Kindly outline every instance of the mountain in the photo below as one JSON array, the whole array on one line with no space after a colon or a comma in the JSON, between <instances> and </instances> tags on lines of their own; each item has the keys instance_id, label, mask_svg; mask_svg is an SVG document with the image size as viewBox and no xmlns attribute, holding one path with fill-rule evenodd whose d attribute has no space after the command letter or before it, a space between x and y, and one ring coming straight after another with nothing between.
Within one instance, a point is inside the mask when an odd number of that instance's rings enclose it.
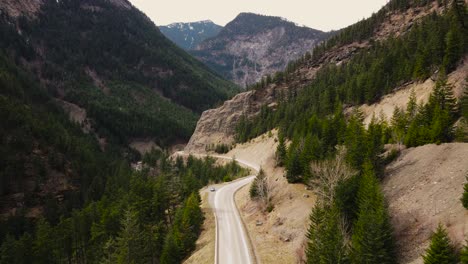
<instances>
[{"instance_id":1,"label":"mountain","mask_svg":"<svg viewBox=\"0 0 468 264\"><path fill-rule=\"evenodd\" d=\"M239 88L233 84L224 80L203 64L168 40L146 16L125 0L43 0L25 1L6 0L0 2L0 118L2 122L0 152L0 215L33 218L42 215L55 224L61 216L70 214L71 210L98 199L119 180L124 181L130 175L128 163L141 159L141 155L127 146L136 141L152 142L153 146L168 147L188 140L201 112L232 96ZM6 232L2 221L0 232L2 240Z\"/></svg>"},{"instance_id":2,"label":"mountain","mask_svg":"<svg viewBox=\"0 0 468 264\"><path fill-rule=\"evenodd\" d=\"M302 183L314 190L316 201L311 212L303 209L311 217L305 221L291 225L287 224L288 216L283 220L287 230L269 232L269 236L279 237L310 222L309 229L294 234L305 234L306 248L300 245L303 240L292 238L298 244L289 250L304 263L324 259L340 264L346 258L352 263L423 263L422 255L429 245L430 235L437 225L444 226L455 247L465 246L467 237L462 233L467 217L460 198L468 193L463 187L466 174L466 143L442 144L457 141L467 142L468 90L468 34L466 1L392 0L371 17L348 27L315 48L311 55L306 55L293 62L285 70L252 86L251 90L239 94L219 107L204 112L185 151L198 153L222 146L227 149L234 147L229 156L245 152L258 161L259 152L264 168L284 167L284 173L268 176L271 182L278 181L277 177L284 176L289 183ZM262 208L243 211L245 219L254 219L249 226L256 230L248 233L255 235L263 231L255 226L255 216L264 215L264 219L270 219L275 215L294 215L294 220L300 219L298 212L284 213L284 207L291 207L293 192L283 196L285 188L274 185L266 197L275 197L266 203L273 208L271 213ZM261 146L259 142L272 137L268 149L276 149L273 161L265 162L265 145ZM261 246L256 248L276 249L276 242L259 239ZM241 208L254 208L248 203L242 202ZM260 253L257 257L264 261L271 260ZM300 187L299 198L308 197Z\"/></svg>"},{"instance_id":3,"label":"mountain","mask_svg":"<svg viewBox=\"0 0 468 264\"><path fill-rule=\"evenodd\" d=\"M90 123L93 131L101 137L127 143L133 138L154 138L158 144L170 144L178 140L186 140L191 133L199 113L233 95L238 88L226 81L167 39L147 17L125 0L113 0L83 1L73 0L61 1L41 0L33 1L32 8L26 8L15 1L7 0L0 4L2 9L1 24L4 33L1 42L5 54L11 54L17 61L21 61L20 66L34 75L48 90L52 96L68 104L72 104L74 109L86 112L86 122Z\"/></svg>"},{"instance_id":4,"label":"mountain","mask_svg":"<svg viewBox=\"0 0 468 264\"><path fill-rule=\"evenodd\" d=\"M456 67L457 63L463 56L463 45L455 45L454 59L447 57L453 52L447 52L445 34L449 32L446 21L431 22L429 18L444 14L448 5L433 1L393 0L371 17L341 30L334 36L315 48L311 56L306 55L291 63L285 71L277 72L270 80L253 84L253 89L239 94L219 107L205 111L199 120L195 131L186 147L187 151L202 151L208 146L222 143L227 144L235 142L238 135L239 123L243 120L251 120L256 117L252 123L263 119L264 127L260 130L260 123L252 124L249 130L256 135L274 127L270 122L277 119L273 117L267 118L266 112L270 111L275 112L283 99L294 97L306 87L308 92L317 97L336 98L338 89L347 88L345 106L359 106L366 103L370 105L379 101L381 97L406 87L405 100L402 104L406 104L409 97L411 87L433 77L436 68L443 64L443 57L448 54L445 61L451 65L446 72L449 77L449 82L456 85L456 90L462 89L465 77L463 65ZM336 75L335 70L344 69L350 72L342 72L336 83L326 82L330 86L322 87L323 91L313 91L323 79L317 80L317 76L325 78ZM421 31L418 25L422 22L438 24L442 31L438 34ZM411 54L413 59L419 59L420 64L413 64L402 58L409 58L407 54ZM392 79L384 79L383 63L387 73L392 72ZM411 46L419 42L418 53L410 51ZM388 47L392 53L381 50L376 54L377 47ZM316 103L303 102L304 108L309 105L321 109ZM297 109L287 115L301 114L304 109ZM366 118L371 120L372 114L381 115L378 111L370 114ZM433 80L426 95L430 93L435 82ZM438 44L426 45L423 41L430 41ZM334 103L323 106L329 109ZM431 56L432 52L437 52L438 56ZM451 79L450 72L456 73ZM405 63L397 67L396 63ZM349 65L346 69L340 65ZM396 38L399 45L394 44ZM428 51L429 47L435 51ZM455 43L464 43L460 40ZM351 67L364 67L354 69Z\"/></svg>"},{"instance_id":5,"label":"mountain","mask_svg":"<svg viewBox=\"0 0 468 264\"><path fill-rule=\"evenodd\" d=\"M225 26L217 36L206 40L199 44L191 53L226 78L233 81L239 85L245 87L258 81L264 76L286 68L288 62L296 59L303 55L328 36L328 34L315 29L299 26L291 22L279 17L266 16L249 13L241 13L232 21Z\"/></svg>"},{"instance_id":6,"label":"mountain","mask_svg":"<svg viewBox=\"0 0 468 264\"><path fill-rule=\"evenodd\" d=\"M159 26L160 31L168 38L180 47L186 50L191 50L198 46L201 42L207 39L215 36L222 30L222 26L216 24L209 20L194 22L184 23L173 23L169 25L165 26Z\"/></svg>"}]
</instances>

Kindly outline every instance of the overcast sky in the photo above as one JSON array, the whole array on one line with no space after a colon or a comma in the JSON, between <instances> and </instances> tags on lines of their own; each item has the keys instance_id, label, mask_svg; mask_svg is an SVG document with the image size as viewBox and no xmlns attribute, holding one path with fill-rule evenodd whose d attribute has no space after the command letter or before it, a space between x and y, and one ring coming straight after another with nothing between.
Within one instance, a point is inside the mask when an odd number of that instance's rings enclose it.
<instances>
[{"instance_id":1,"label":"overcast sky","mask_svg":"<svg viewBox=\"0 0 468 264\"><path fill-rule=\"evenodd\" d=\"M251 12L265 15L280 16L297 23L309 27L326 31L335 30L342 28L369 16L374 12L378 11L389 0L273 0L130 0L133 4L145 13L158 25L166 25L175 22L190 22L209 19L222 26L231 21L241 12Z\"/></svg>"}]
</instances>

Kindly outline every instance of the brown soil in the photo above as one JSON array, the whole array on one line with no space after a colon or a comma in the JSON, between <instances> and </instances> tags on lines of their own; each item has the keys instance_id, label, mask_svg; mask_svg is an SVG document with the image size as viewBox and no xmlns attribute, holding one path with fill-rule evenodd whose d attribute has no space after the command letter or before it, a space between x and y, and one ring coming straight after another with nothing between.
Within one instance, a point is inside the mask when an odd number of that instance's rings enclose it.
<instances>
[{"instance_id":1,"label":"brown soil","mask_svg":"<svg viewBox=\"0 0 468 264\"><path fill-rule=\"evenodd\" d=\"M385 96L377 103L370 105L364 104L358 108L364 113L364 122L367 126L374 115L377 118L383 115L388 121L392 117L395 106L405 110L411 94L411 90L415 92L418 104L427 102L432 91L436 83L430 78L423 82L407 84L400 87L393 93ZM467 55L457 69L448 75L448 83L453 86L454 95L459 98L462 96L464 87L466 84L466 79L468 76L468 57Z\"/></svg>"},{"instance_id":2,"label":"brown soil","mask_svg":"<svg viewBox=\"0 0 468 264\"><path fill-rule=\"evenodd\" d=\"M283 177L284 173L284 169L275 167L274 155L277 144L275 141L277 134L274 130L271 137L266 134L255 139L250 142L236 146L228 155L260 165L273 184L273 194L272 201L274 208L271 213L264 212L258 203L250 199L249 192L250 185L247 185L237 192L235 199L252 242L258 260L262 263L297 263L304 255L303 245L309 222L309 215L315 202L315 198L311 191L305 190L305 186L301 184L288 184L286 178ZM261 227L256 225L257 221L262 221ZM305 193L310 197L303 197Z\"/></svg>"},{"instance_id":3,"label":"brown soil","mask_svg":"<svg viewBox=\"0 0 468 264\"><path fill-rule=\"evenodd\" d=\"M401 263L422 263L421 257L428 245L431 233L439 223L445 225L451 238L458 246L468 239L468 211L463 208L460 199L463 192L463 185L468 174L468 143L452 143L439 145L428 145L404 150L399 158L387 167L385 179L383 183L383 190L389 205L389 209L393 224Z\"/></svg>"}]
</instances>

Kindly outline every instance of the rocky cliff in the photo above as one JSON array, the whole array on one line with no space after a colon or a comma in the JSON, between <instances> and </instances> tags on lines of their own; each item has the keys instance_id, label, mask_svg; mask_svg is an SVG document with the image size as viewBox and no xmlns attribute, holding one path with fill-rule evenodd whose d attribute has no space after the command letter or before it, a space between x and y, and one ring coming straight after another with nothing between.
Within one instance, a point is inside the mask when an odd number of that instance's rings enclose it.
<instances>
[{"instance_id":1,"label":"rocky cliff","mask_svg":"<svg viewBox=\"0 0 468 264\"><path fill-rule=\"evenodd\" d=\"M226 78L231 80L241 86L249 85L258 81L264 76L284 69L289 61L297 59L305 53L309 51L318 43L328 36L328 34L317 30L297 25L279 17L264 16L248 13L241 13L232 22L228 23L225 27L216 37L206 40L199 45L192 53L194 55Z\"/></svg>"},{"instance_id":2,"label":"rocky cliff","mask_svg":"<svg viewBox=\"0 0 468 264\"><path fill-rule=\"evenodd\" d=\"M230 144L234 142L235 129L240 117L244 114L248 119L258 114L262 105L274 107L279 94L307 86L313 79L317 71L324 65L334 64L338 66L345 63L363 50L369 49L373 43L386 40L390 37L403 35L423 18L434 12L440 13L446 8L435 1L423 6L416 6L403 10L396 10L385 7L375 16L342 30L343 34L354 31L354 27L363 26L359 23L373 23L373 28L370 36L359 40L339 42L326 48L324 52L318 51L316 56L309 57L305 56L298 60L289 72L282 74L288 76L286 80L269 84L259 90L249 91L238 95L218 108L206 111L199 120L195 131L186 147L186 151L204 151L206 145L222 143ZM215 46L216 38L202 43L202 47L209 44ZM225 30L231 27L226 26Z\"/></svg>"}]
</instances>

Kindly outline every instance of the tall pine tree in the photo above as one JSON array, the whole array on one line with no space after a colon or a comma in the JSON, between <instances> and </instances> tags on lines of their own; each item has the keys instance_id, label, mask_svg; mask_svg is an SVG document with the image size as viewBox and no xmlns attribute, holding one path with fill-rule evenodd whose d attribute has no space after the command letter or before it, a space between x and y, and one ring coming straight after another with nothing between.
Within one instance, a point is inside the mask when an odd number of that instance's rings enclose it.
<instances>
[{"instance_id":1,"label":"tall pine tree","mask_svg":"<svg viewBox=\"0 0 468 264\"><path fill-rule=\"evenodd\" d=\"M395 263L394 241L392 235L392 228L390 224L388 215L385 207L383 194L380 189L379 184L374 174L373 169L369 162L366 162L360 184L358 195L359 206L358 211L358 216L354 226L351 244L351 257L352 263Z\"/></svg>"},{"instance_id":2,"label":"tall pine tree","mask_svg":"<svg viewBox=\"0 0 468 264\"><path fill-rule=\"evenodd\" d=\"M426 253L423 257L424 261L424 264L454 264L458 263L456 254L455 249L452 244L445 229L439 224L437 230L432 234L431 238L431 242L429 247L426 251Z\"/></svg>"}]
</instances>

